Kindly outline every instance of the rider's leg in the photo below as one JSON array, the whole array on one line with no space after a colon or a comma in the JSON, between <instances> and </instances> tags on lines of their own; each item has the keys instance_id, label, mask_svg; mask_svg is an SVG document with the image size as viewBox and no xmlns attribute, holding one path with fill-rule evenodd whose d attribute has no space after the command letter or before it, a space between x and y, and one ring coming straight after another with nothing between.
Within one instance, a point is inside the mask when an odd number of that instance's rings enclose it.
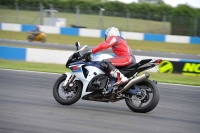
<instances>
[{"instance_id":1,"label":"rider's leg","mask_svg":"<svg viewBox=\"0 0 200 133\"><path fill-rule=\"evenodd\" d=\"M33 36L33 40L37 37L38 33L34 33L32 34Z\"/></svg>"},{"instance_id":2,"label":"rider's leg","mask_svg":"<svg viewBox=\"0 0 200 133\"><path fill-rule=\"evenodd\" d=\"M115 86L123 84L128 82L128 78L123 75L118 69L114 69L110 71L110 75L114 77L115 78L117 78L117 80L115 84L112 86Z\"/></svg>"},{"instance_id":3,"label":"rider's leg","mask_svg":"<svg viewBox=\"0 0 200 133\"><path fill-rule=\"evenodd\" d=\"M131 65L129 64L133 63L134 59L130 56L117 56L115 57L110 59L110 60L113 66L114 65L116 67L121 67ZM126 78L122 73L121 74L119 70L115 69L113 69L110 73L113 77L117 77L118 80L117 81L115 84L115 85L122 84L128 82L127 76Z\"/></svg>"},{"instance_id":4,"label":"rider's leg","mask_svg":"<svg viewBox=\"0 0 200 133\"><path fill-rule=\"evenodd\" d=\"M128 82L128 78L123 75L115 66L113 66L110 60L111 59L106 59L102 61L101 62L101 66L105 72L110 74L112 77L117 78L117 81L113 86L119 85L124 83Z\"/></svg>"}]
</instances>

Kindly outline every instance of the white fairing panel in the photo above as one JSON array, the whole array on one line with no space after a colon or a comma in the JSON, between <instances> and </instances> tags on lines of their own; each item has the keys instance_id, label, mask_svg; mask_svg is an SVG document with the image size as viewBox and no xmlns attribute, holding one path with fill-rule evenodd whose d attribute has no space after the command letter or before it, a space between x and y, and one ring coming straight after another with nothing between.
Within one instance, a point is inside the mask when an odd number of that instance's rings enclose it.
<instances>
[{"instance_id":1,"label":"white fairing panel","mask_svg":"<svg viewBox=\"0 0 200 133\"><path fill-rule=\"evenodd\" d=\"M92 92L86 92L86 89L88 85L92 78L93 78L98 75L103 74L104 74L104 72L98 68L93 66L86 66L85 68L89 71L88 76L85 78L80 80L83 82L83 86L82 95L81 97L83 97L83 96L88 94Z\"/></svg>"},{"instance_id":2,"label":"white fairing panel","mask_svg":"<svg viewBox=\"0 0 200 133\"><path fill-rule=\"evenodd\" d=\"M75 71L72 70L72 73L77 77L75 78L81 81L82 81L83 85L82 92L82 96L80 97L82 97L87 94L92 93L90 92L86 92L87 87L92 78L93 78L98 75L103 74L105 74L102 70L94 66L87 66L85 67L88 71L89 72L86 78L83 73L82 66L83 64L79 65L78 64L78 69ZM68 78L67 78L65 82L66 82L65 84L67 83L69 78ZM71 72L70 74L68 73L66 74L70 75L67 77L70 77ZM72 67L74 66L70 66L70 68Z\"/></svg>"},{"instance_id":3,"label":"white fairing panel","mask_svg":"<svg viewBox=\"0 0 200 133\"><path fill-rule=\"evenodd\" d=\"M85 67L88 71L89 69L89 73L86 79L88 81L89 81L94 77L101 74L105 74L103 71L96 67L92 66L87 66Z\"/></svg>"},{"instance_id":4,"label":"white fairing panel","mask_svg":"<svg viewBox=\"0 0 200 133\"><path fill-rule=\"evenodd\" d=\"M90 60L95 61L103 61L101 60L105 59L113 58L113 56L109 54L97 54L92 56L94 57Z\"/></svg>"}]
</instances>

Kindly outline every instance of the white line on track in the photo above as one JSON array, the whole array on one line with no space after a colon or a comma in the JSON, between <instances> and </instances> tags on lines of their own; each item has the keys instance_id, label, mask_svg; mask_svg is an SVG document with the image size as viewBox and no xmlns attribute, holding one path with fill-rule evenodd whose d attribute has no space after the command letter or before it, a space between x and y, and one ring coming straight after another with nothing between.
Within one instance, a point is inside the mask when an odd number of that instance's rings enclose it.
<instances>
[{"instance_id":1,"label":"white line on track","mask_svg":"<svg viewBox=\"0 0 200 133\"><path fill-rule=\"evenodd\" d=\"M16 71L30 73L42 73L49 74L58 75L62 75L58 73L42 72L34 71L22 70L8 69L0 68L0 70L12 71Z\"/></svg>"}]
</instances>

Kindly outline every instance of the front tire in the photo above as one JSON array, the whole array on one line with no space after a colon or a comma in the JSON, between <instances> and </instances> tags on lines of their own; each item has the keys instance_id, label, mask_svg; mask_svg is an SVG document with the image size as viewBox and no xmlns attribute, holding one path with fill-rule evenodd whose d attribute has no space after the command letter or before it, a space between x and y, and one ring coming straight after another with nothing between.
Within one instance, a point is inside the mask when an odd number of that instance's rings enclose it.
<instances>
[{"instance_id":1,"label":"front tire","mask_svg":"<svg viewBox=\"0 0 200 133\"><path fill-rule=\"evenodd\" d=\"M55 83L53 89L53 95L54 97L57 102L63 105L70 105L75 103L80 99L82 90L82 84L81 82L77 80L73 81L73 85L75 86L69 87L65 88L67 89L62 88L62 86L67 76L65 75L63 75L59 77Z\"/></svg>"},{"instance_id":2,"label":"front tire","mask_svg":"<svg viewBox=\"0 0 200 133\"><path fill-rule=\"evenodd\" d=\"M27 39L30 43L31 42L33 41L32 37L33 36L29 35L28 34Z\"/></svg>"},{"instance_id":3,"label":"front tire","mask_svg":"<svg viewBox=\"0 0 200 133\"><path fill-rule=\"evenodd\" d=\"M143 81L137 84L137 85L141 91L142 90L146 93L146 97L145 98L141 98L141 100L138 100L140 99L135 97L137 96L134 96L136 95L126 94L129 98L125 98L125 101L128 107L134 112L144 113L149 112L154 109L157 105L159 101L159 92L156 84L150 80L148 79L147 79ZM136 103L138 102L139 104ZM136 100L134 99L136 98Z\"/></svg>"}]
</instances>

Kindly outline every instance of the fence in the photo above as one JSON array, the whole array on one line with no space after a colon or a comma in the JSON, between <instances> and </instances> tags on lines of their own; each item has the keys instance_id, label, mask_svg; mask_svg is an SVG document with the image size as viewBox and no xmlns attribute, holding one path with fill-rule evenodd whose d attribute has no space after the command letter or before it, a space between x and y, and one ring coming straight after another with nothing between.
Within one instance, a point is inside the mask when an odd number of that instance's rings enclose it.
<instances>
[{"instance_id":1,"label":"fence","mask_svg":"<svg viewBox=\"0 0 200 133\"><path fill-rule=\"evenodd\" d=\"M143 14L131 14L129 11L125 12L114 12L106 11L101 8L96 10L86 9L81 11L77 6L73 9L58 9L50 4L50 9L59 12L54 12L53 16L49 16L49 12L44 12L44 9L42 5L35 7L20 7L16 4L14 8L10 8L1 6L0 13L0 22L3 23L33 24L34 25L39 24L43 24L44 20L48 17L59 18L66 18L66 27L82 27L92 29L97 29L104 30L112 26L118 27L121 31L138 32L144 33L165 34L181 35L194 36L200 36L200 18L196 17L192 18L193 17L167 16L166 14L158 15L153 13Z\"/></svg>"}]
</instances>

